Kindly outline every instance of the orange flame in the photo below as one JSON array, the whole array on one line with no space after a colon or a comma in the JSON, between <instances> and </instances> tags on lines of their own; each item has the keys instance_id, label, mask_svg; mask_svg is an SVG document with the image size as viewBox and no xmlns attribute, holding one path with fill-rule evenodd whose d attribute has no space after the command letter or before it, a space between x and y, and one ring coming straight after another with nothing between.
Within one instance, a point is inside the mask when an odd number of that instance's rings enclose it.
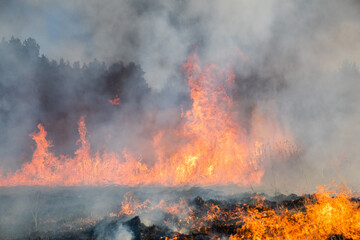
<instances>
[{"instance_id":1,"label":"orange flame","mask_svg":"<svg viewBox=\"0 0 360 240\"><path fill-rule=\"evenodd\" d=\"M151 204L150 200L146 200L145 202L141 203L136 199L132 193L129 192L125 194L125 200L122 202L121 209L118 213L117 215L120 216L127 215L131 215L136 213L140 213L143 210L145 210L150 207L148 206Z\"/></svg>"},{"instance_id":2,"label":"orange flame","mask_svg":"<svg viewBox=\"0 0 360 240\"><path fill-rule=\"evenodd\" d=\"M143 202L137 199L135 195L130 192L128 192L124 195L124 199L121 205L119 212L116 214L110 212L110 216L119 216L119 217L128 215L137 215L159 209L164 211L164 212L179 216L180 217L186 218L190 216L191 210L187 203L184 199L180 198L178 202L170 202L163 200L155 204L148 199Z\"/></svg>"},{"instance_id":3,"label":"orange flame","mask_svg":"<svg viewBox=\"0 0 360 240\"><path fill-rule=\"evenodd\" d=\"M117 95L112 99L110 99L107 101L113 105L119 105L120 103L120 99L118 95Z\"/></svg>"},{"instance_id":4,"label":"orange flame","mask_svg":"<svg viewBox=\"0 0 360 240\"><path fill-rule=\"evenodd\" d=\"M167 160L171 165L162 166L161 172L170 172L171 179L167 179L167 181L174 181L178 184L183 184L194 183L206 185L217 184L226 184L233 183L241 185L245 185L251 183L259 183L264 171L261 166L260 158L249 158L251 149L251 145L243 132L241 127L234 120L234 110L232 100L228 93L234 83L234 75L231 69L224 70L215 65L206 66L202 68L196 54L192 54L184 65L188 79L188 83L191 89L190 94L193 104L192 109L186 112L184 119L185 122L182 131L178 134L182 138L189 139L189 143L177 150L177 152ZM160 157L166 156L166 145L161 145L156 149ZM165 163L166 159L160 159Z\"/></svg>"},{"instance_id":5,"label":"orange flame","mask_svg":"<svg viewBox=\"0 0 360 240\"><path fill-rule=\"evenodd\" d=\"M315 201L308 200L305 211L297 209L292 211L284 209L278 211L272 210L259 211L255 209L249 211L249 215L244 218L245 225L241 228L237 230L237 233L229 238L230 240L247 239L330 239L334 235L342 236L343 239L359 239L360 233L360 214L359 203L351 201L348 193L344 192L338 194L334 192L320 190L315 196Z\"/></svg>"},{"instance_id":6,"label":"orange flame","mask_svg":"<svg viewBox=\"0 0 360 240\"><path fill-rule=\"evenodd\" d=\"M186 202L181 200L177 203L170 203L162 201L157 204L152 204L149 199L142 203L127 193L121 208L119 215L127 215L140 214L154 210L160 210L177 216L177 226L178 230L186 228L192 233L202 233L210 235L212 234L209 228L215 222L221 226L234 226L235 223L239 227L236 234L230 236L228 240L253 239L311 239L315 240L320 239L360 239L360 206L358 201L352 201L350 192L343 191L339 193L328 191L323 187L311 198L307 198L304 207L289 209L282 207L275 209L266 208L263 204L264 199L257 197L256 205L251 207L240 204L230 208L218 205L212 202L203 202L202 208L198 209L194 206L190 207ZM166 239L177 239L176 236ZM163 222L167 225L167 219Z\"/></svg>"},{"instance_id":7,"label":"orange flame","mask_svg":"<svg viewBox=\"0 0 360 240\"><path fill-rule=\"evenodd\" d=\"M223 69L213 64L202 67L196 54L191 54L183 66L190 89L190 96L193 102L192 108L184 113L182 108L182 124L180 129L170 131L177 138L182 139L183 144L176 146L176 152L170 151L169 145L163 137L165 131L161 131L154 137L153 146L157 155L157 159L151 168L125 149L119 154L113 152L93 153L89 141L86 136L87 132L84 116L78 121L80 138L77 142L80 146L73 157L61 155L59 158L50 151L51 142L46 139L47 134L42 124L38 125L39 132L35 132L30 135L36 143L36 148L31 162L25 164L17 172L0 175L0 186L31 185L103 185L111 184L128 185L160 184L166 186L193 185L238 184L236 185L259 184L264 173L262 139L256 136L252 138L246 135L236 119L236 111L231 97L229 93L233 87L235 75L230 67ZM260 124L263 118L256 117L256 121Z\"/></svg>"}]
</instances>

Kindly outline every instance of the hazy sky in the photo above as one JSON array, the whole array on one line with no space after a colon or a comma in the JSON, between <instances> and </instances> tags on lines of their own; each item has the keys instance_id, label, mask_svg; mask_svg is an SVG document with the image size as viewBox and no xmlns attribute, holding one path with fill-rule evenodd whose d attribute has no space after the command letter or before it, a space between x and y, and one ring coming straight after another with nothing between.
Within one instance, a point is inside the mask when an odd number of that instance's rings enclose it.
<instances>
[{"instance_id":1,"label":"hazy sky","mask_svg":"<svg viewBox=\"0 0 360 240\"><path fill-rule=\"evenodd\" d=\"M117 60L138 62L143 66L148 82L156 88L161 88L188 53L190 48L195 44L200 45L208 59L227 54L235 48L238 48L255 61L264 61L265 57L287 62L289 57L301 64L316 64L335 70L345 60L359 62L360 40L359 1L321 1L311 2L276 0L260 1L225 0L221 1L191 1L179 0L175 1L115 0L98 1L94 0L64 1L47 1L43 0L29 1L17 0L13 1L5 0L0 2L0 37L8 39L12 36L22 39L34 37L41 47L41 52L50 58L74 61L89 62L95 58L108 63Z\"/></svg>"}]
</instances>

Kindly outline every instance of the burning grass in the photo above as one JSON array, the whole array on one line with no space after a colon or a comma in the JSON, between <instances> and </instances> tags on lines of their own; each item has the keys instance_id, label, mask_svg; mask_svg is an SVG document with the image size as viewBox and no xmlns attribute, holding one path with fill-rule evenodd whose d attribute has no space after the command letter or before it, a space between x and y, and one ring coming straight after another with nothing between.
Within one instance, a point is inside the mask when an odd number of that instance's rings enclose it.
<instances>
[{"instance_id":1,"label":"burning grass","mask_svg":"<svg viewBox=\"0 0 360 240\"><path fill-rule=\"evenodd\" d=\"M344 193L337 194L333 192L325 191L321 190L310 198L306 198L304 203L303 210L298 208L291 209L281 206L280 209L271 209L260 210L256 208L253 209L249 208L246 215L243 220L244 224L242 227L237 229L237 233L228 238L232 240L239 239L328 239L360 239L360 226L359 222L360 218L359 201L349 198L348 194Z\"/></svg>"},{"instance_id":2,"label":"burning grass","mask_svg":"<svg viewBox=\"0 0 360 240\"><path fill-rule=\"evenodd\" d=\"M87 137L87 130L84 115L78 120L79 147L73 156L62 155L57 156L49 149L54 146L47 138L47 133L43 124L38 124L38 131L29 135L37 144L31 160L23 164L21 168L14 172L0 173L0 186L38 185L47 186L76 186L83 185L102 186L112 184L133 186L153 184L167 186L199 185L203 186L235 184L241 186L252 184L260 184L265 171L265 159L274 152L280 154L293 146L290 136L280 129L275 116L268 116L258 111L253 112L251 118L251 131L240 124L238 120L239 103L235 102L232 96L235 80L235 76L230 63L222 67L213 64L203 65L197 56L194 52L183 65L184 73L192 102L192 108L181 114L177 128L171 129L159 129L154 135L151 150L155 156L152 164L144 163L138 153L130 152L120 146L120 153L106 151L94 153L91 149L91 144ZM271 149L266 146L270 138L273 143ZM114 98L111 103L116 105L121 103ZM168 139L175 139L176 145L169 143Z\"/></svg>"},{"instance_id":3,"label":"burning grass","mask_svg":"<svg viewBox=\"0 0 360 240\"><path fill-rule=\"evenodd\" d=\"M288 196L283 195L274 197L258 194L246 194L225 197L222 193L199 188L183 189L160 188L156 189L142 188L124 188L112 187L110 188L72 189L48 190L40 188L35 191L29 189L23 195L19 195L19 188L12 193L1 194L0 239L22 239L26 238L35 239L123 239L119 236L128 236L132 239L227 239L231 240L240 239L359 239L360 233L360 221L359 198L355 198L353 194L343 191L338 193L322 188L314 195L298 196L293 194ZM15 217L14 205L23 207ZM25 204L20 204L19 199L23 200Z\"/></svg>"},{"instance_id":4,"label":"burning grass","mask_svg":"<svg viewBox=\"0 0 360 240\"><path fill-rule=\"evenodd\" d=\"M251 204L243 204L212 200L204 201L199 197L194 199L188 206L184 207L181 202L178 207L187 211L178 211L186 214L186 218L177 220L177 225L178 229L187 229L192 234L183 234L177 233L172 237L167 237L164 239L197 239L196 236L202 235L204 239L221 239L226 236L229 240L244 239L360 239L360 218L359 201L353 198L346 192L337 193L330 191L323 187L316 194L309 196L281 202L277 203L269 201L258 196L253 197L254 202ZM163 210L167 212L166 206Z\"/></svg>"},{"instance_id":5,"label":"burning grass","mask_svg":"<svg viewBox=\"0 0 360 240\"><path fill-rule=\"evenodd\" d=\"M150 186L155 185L180 187L189 185L214 186L233 184L237 186L248 186L260 184L266 170L266 161L273 163L285 159L297 150L286 130L279 127L276 116L267 116L259 110L253 111L249 121L251 126L248 130L240 124L237 110L241 104L235 102L232 95L235 76L230 63L223 68L214 64L202 65L196 54L191 54L183 65L184 75L188 84L192 107L181 114L179 126L175 129L160 129L153 137L152 150L156 159L151 165L124 149L121 153L109 152L92 152L84 116L78 121L79 147L73 156L56 155L50 151L52 144L48 139L44 125L38 124L38 131L30 134L36 145L32 159L16 171L0 175L0 186L38 185L45 186L107 186L111 184L126 186ZM220 200L184 194L163 198L160 194L156 199L153 192L151 198L141 197L128 191L106 202L100 201L86 208L81 208L88 199L83 197L74 205L64 206L65 213L50 209L62 206L61 194L55 198L50 194L41 200L38 194L33 206L26 216L26 224L31 223L30 237L45 239L121 239L125 236L130 239L250 239L360 239L360 214L358 201L345 192L337 193L322 189L314 195L281 201L272 201L259 195L246 198ZM2 219L3 226L9 226L18 221L9 219L5 215ZM95 209L100 206L111 206L95 214L85 209ZM122 104L118 97L108 101L114 105ZM167 139L176 139L176 146L172 146ZM267 140L271 137L276 140L268 147ZM47 204L47 211L41 208ZM2 209L7 213L11 213L6 209ZM268 157L273 154L277 157Z\"/></svg>"}]
</instances>

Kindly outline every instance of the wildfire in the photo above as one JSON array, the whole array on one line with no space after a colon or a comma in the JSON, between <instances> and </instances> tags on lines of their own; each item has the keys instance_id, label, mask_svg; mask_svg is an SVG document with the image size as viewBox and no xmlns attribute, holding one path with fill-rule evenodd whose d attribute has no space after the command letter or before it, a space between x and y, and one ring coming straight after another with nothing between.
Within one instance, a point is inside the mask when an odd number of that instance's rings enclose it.
<instances>
[{"instance_id":1,"label":"wildfire","mask_svg":"<svg viewBox=\"0 0 360 240\"><path fill-rule=\"evenodd\" d=\"M351 194L345 191L339 193L328 191L323 186L318 192L310 197L305 197L305 203L298 206L294 204L291 208L285 206L280 204L279 207L269 207L264 204L264 199L257 197L254 205L237 204L233 205L215 201L204 201L200 199L195 199L196 204L188 202L182 199L176 203L171 203L163 201L157 204L151 203L150 199L142 203L131 194L127 193L118 216L130 215L135 216L155 210L159 210L169 214L164 220L164 224L175 226L176 230L187 229L188 234L201 234L213 237L210 239L223 239L224 235L219 234L217 230L214 231L213 227L222 228L224 232L237 226L236 234L227 233L228 240L249 239L332 239L360 239L360 213L359 202L351 199ZM164 239L192 239L183 234L178 233L172 237L168 237ZM171 215L177 216L171 220Z\"/></svg>"},{"instance_id":2,"label":"wildfire","mask_svg":"<svg viewBox=\"0 0 360 240\"><path fill-rule=\"evenodd\" d=\"M305 211L297 209L291 211L286 209L280 209L278 212L272 209L263 211L255 209L250 210L248 215L244 219L244 226L238 229L236 234L230 237L230 240L245 239L323 239L329 239L333 236L341 236L341 239L360 239L360 214L359 203L351 201L349 196L345 191L339 194L322 189L314 195L314 201L309 200L305 205Z\"/></svg>"},{"instance_id":3,"label":"wildfire","mask_svg":"<svg viewBox=\"0 0 360 240\"><path fill-rule=\"evenodd\" d=\"M120 216L127 215L131 215L137 213L137 214L142 212L142 211L147 209L149 208L150 200L147 200L143 203L139 203L141 202L137 200L132 193L129 192L124 195L125 199L122 204L121 207L121 209L117 215Z\"/></svg>"},{"instance_id":4,"label":"wildfire","mask_svg":"<svg viewBox=\"0 0 360 240\"><path fill-rule=\"evenodd\" d=\"M190 96L193 102L192 108L182 114L182 123L179 129L174 129L170 131L175 138L182 139L183 144L176 146L176 152L169 151L169 145L163 137L165 131L160 131L154 138L153 146L158 158L151 168L125 149L119 154L112 152L92 153L84 117L78 121L80 139L78 141L79 147L73 156L55 156L50 150L52 143L46 139L47 134L43 125L39 123L38 130L30 135L37 145L31 161L25 164L17 172L0 175L0 186L27 185L105 185L109 184L130 185L158 184L167 186L194 185L236 184L238 185L259 184L264 173L263 159L264 159L262 138L250 138L236 120L236 111L230 92L233 87L235 76L230 66L224 69L214 64L202 66L196 54L192 53L183 65L184 70L190 90ZM120 102L115 98L109 102L116 105ZM263 118L255 117L257 123Z\"/></svg>"},{"instance_id":5,"label":"wildfire","mask_svg":"<svg viewBox=\"0 0 360 240\"><path fill-rule=\"evenodd\" d=\"M264 171L261 165L261 158L250 158L250 152L255 149L252 144L246 137L241 126L234 121L234 115L235 111L232 98L228 95L233 86L235 76L230 68L224 70L213 64L202 68L196 54L192 54L184 65L185 70L190 88L190 95L193 102L192 110L185 112L183 130L176 134L183 139L189 139L188 144L179 148L175 154L166 159L160 159L160 162L171 162L171 165L159 166L164 168L160 172L171 172L170 176L178 183L183 184L189 183L208 184L224 184L233 183L241 185L245 185L251 183L259 183ZM167 156L166 145L162 144L157 146L157 152L160 157Z\"/></svg>"}]
</instances>

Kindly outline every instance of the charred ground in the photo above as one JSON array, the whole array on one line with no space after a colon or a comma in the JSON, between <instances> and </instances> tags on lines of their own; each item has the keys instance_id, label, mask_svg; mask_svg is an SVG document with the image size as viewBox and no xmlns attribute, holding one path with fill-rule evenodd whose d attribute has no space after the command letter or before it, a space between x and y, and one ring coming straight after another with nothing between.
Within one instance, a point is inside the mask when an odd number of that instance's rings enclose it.
<instances>
[{"instance_id":1,"label":"charred ground","mask_svg":"<svg viewBox=\"0 0 360 240\"><path fill-rule=\"evenodd\" d=\"M135 188L110 186L101 188L87 187L48 188L44 187L27 187L1 188L0 202L1 210L0 225L1 239L116 239L119 233L119 228L123 228L127 234L131 234L134 239L162 239L174 237L181 239L210 239L215 236L222 237L228 237L236 232L243 224L241 216L236 215L239 210L247 211L250 207L259 210L284 208L304 211L305 198L311 199L311 196L279 195L272 197L263 194L247 193L226 196L222 193L209 189L196 187L190 188L169 188L157 187ZM132 193L135 199L141 203L153 198L152 205L165 199L167 203L179 203L179 199L183 199L182 204L192 211L184 222L184 215L178 213L166 211L162 209L145 209L129 215L117 214L121 209L124 196L128 192ZM261 207L257 206L260 198L264 200ZM211 213L216 215L210 217Z\"/></svg>"}]
</instances>

